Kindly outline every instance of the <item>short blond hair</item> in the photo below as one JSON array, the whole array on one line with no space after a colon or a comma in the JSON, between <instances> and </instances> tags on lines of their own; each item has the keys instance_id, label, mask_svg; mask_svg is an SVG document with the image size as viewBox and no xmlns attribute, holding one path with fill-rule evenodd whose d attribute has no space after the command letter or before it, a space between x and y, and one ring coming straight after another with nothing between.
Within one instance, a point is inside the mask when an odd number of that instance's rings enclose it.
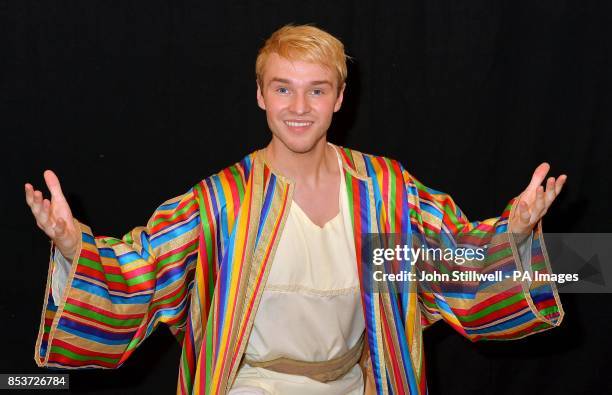
<instances>
[{"instance_id":1,"label":"short blond hair","mask_svg":"<svg viewBox=\"0 0 612 395\"><path fill-rule=\"evenodd\" d=\"M312 25L293 25L289 24L275 31L266 41L264 45L259 51L256 62L256 74L257 82L262 88L264 68L269 55L275 53L282 57L292 61L298 60L322 65L336 71L339 90L347 78L347 66L346 61L348 57L345 53L343 43L332 35Z\"/></svg>"}]
</instances>

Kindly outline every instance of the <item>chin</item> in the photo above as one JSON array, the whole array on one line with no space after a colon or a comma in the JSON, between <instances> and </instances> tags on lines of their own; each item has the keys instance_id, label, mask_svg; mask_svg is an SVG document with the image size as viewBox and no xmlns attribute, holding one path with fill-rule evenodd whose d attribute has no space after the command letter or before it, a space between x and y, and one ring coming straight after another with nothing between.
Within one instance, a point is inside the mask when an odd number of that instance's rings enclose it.
<instances>
[{"instance_id":1,"label":"chin","mask_svg":"<svg viewBox=\"0 0 612 395\"><path fill-rule=\"evenodd\" d=\"M312 151L323 136L316 138L290 138L284 137L279 137L279 139L284 146L293 153L302 154Z\"/></svg>"},{"instance_id":2,"label":"chin","mask_svg":"<svg viewBox=\"0 0 612 395\"><path fill-rule=\"evenodd\" d=\"M288 143L284 143L284 144L291 152L299 154L303 154L309 152L313 149L315 145L314 143L297 142L293 143L289 142Z\"/></svg>"}]
</instances>

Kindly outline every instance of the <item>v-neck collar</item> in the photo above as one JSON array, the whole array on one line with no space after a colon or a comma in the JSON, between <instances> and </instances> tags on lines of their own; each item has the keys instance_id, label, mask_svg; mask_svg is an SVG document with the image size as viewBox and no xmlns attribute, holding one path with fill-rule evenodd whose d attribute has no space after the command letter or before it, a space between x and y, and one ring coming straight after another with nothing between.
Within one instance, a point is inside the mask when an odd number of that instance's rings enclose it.
<instances>
[{"instance_id":1,"label":"v-neck collar","mask_svg":"<svg viewBox=\"0 0 612 395\"><path fill-rule=\"evenodd\" d=\"M329 219L322 225L315 223L301 206L292 198L290 209L294 209L298 211L298 215L302 216L310 225L320 231L322 231L328 227L332 223L342 216L343 212L343 196L345 185L343 173L342 156L334 147L331 143L327 142L334 150L339 170L339 181L337 197L338 201L338 212L333 217Z\"/></svg>"},{"instance_id":2,"label":"v-neck collar","mask_svg":"<svg viewBox=\"0 0 612 395\"><path fill-rule=\"evenodd\" d=\"M342 148L330 142L326 142L336 151L336 153L341 159L343 172L345 173L340 175L344 177L347 173L354 177L363 181L367 181L371 179L363 170L354 167L348 160L346 156L342 154ZM265 158L265 154L264 149L260 149L254 152L254 160L262 163L264 168L265 168L279 180L290 185L295 185L295 180L289 177L284 175L271 165Z\"/></svg>"}]
</instances>

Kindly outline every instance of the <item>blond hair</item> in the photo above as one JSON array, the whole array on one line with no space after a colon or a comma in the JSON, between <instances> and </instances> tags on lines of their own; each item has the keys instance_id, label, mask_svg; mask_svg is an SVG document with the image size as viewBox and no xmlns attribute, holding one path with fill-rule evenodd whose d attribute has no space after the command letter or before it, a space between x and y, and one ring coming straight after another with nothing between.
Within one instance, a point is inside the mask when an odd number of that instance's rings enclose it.
<instances>
[{"instance_id":1,"label":"blond hair","mask_svg":"<svg viewBox=\"0 0 612 395\"><path fill-rule=\"evenodd\" d=\"M330 34L312 25L286 25L273 33L266 41L264 45L259 51L256 62L256 75L258 84L262 88L264 68L269 55L275 53L282 57L292 61L296 60L318 64L325 66L336 72L339 90L347 78L347 70L346 59L350 58L345 54L342 42Z\"/></svg>"}]
</instances>

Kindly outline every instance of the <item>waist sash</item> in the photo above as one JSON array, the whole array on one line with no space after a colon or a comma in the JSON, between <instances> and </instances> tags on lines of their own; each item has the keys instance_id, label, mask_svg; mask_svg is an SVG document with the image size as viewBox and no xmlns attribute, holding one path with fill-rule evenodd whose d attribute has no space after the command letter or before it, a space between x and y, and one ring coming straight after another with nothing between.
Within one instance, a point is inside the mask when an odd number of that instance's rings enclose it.
<instances>
[{"instance_id":1,"label":"waist sash","mask_svg":"<svg viewBox=\"0 0 612 395\"><path fill-rule=\"evenodd\" d=\"M243 361L253 367L260 367L280 373L304 376L320 382L327 382L336 380L348 372L360 359L363 350L364 342L364 331L355 346L348 350L345 354L327 361L301 361L283 357L276 358L268 361L255 361L245 358Z\"/></svg>"}]
</instances>

